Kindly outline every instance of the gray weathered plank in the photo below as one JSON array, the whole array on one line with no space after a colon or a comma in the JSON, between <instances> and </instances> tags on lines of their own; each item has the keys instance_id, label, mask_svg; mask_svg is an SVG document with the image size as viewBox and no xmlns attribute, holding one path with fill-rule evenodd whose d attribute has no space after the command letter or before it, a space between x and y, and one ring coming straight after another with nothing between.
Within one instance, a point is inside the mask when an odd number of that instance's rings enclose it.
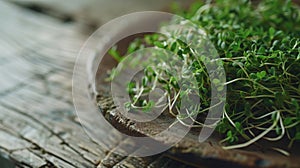
<instances>
[{"instance_id":1,"label":"gray weathered plank","mask_svg":"<svg viewBox=\"0 0 300 168\"><path fill-rule=\"evenodd\" d=\"M115 149L119 143L112 133L108 141L96 142L87 136L78 121L72 102L72 72L74 63L79 50L84 41L87 37L79 31L77 23L63 23L61 20L26 10L11 4L4 1L0 1L0 19L1 23L0 32L0 84L0 158L5 157L15 162L18 167L60 167L64 168L73 167L145 167L149 165L153 167L159 163L164 163L167 159L171 164L173 161L164 157L157 159L159 156L144 158L138 158L119 156L103 149L105 145ZM173 162L177 164L184 166L186 165Z\"/></svg>"},{"instance_id":2,"label":"gray weathered plank","mask_svg":"<svg viewBox=\"0 0 300 168\"><path fill-rule=\"evenodd\" d=\"M39 167L43 166L72 167L95 167L101 156L105 155L104 151L99 150L101 147L88 138L77 122L75 122L76 115L72 104L71 89L71 84L72 70L77 53L84 38L76 31L76 27L68 24L62 24L60 21L47 16L38 15L2 1L0 4L1 21L3 25L0 29L0 46L3 51L0 55L1 60L0 73L1 86L0 91L0 121L0 146L12 160L16 161L19 166ZM93 150L97 152L89 152Z\"/></svg>"}]
</instances>

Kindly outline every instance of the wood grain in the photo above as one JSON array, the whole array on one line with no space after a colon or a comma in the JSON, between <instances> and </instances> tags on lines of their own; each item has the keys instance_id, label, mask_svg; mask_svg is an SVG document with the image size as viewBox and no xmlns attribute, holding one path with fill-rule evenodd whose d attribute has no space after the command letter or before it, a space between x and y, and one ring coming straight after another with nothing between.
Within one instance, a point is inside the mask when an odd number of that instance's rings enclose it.
<instances>
[{"instance_id":1,"label":"wood grain","mask_svg":"<svg viewBox=\"0 0 300 168\"><path fill-rule=\"evenodd\" d=\"M75 113L72 101L72 73L75 60L81 46L87 37L80 29L80 23L67 23L63 21L58 17L50 16L29 10L23 8L5 1L0 1L0 19L1 23L0 30L0 85L0 167L12 167L13 163L17 167L58 167L67 168L80 167L84 168L93 167L172 167L177 164L180 167L189 167L184 164L173 160L165 156L161 155L145 158L139 158L119 156L110 151L104 150L104 145L109 145L115 148L120 142L109 141L101 144L88 137L82 128Z\"/></svg>"}]
</instances>

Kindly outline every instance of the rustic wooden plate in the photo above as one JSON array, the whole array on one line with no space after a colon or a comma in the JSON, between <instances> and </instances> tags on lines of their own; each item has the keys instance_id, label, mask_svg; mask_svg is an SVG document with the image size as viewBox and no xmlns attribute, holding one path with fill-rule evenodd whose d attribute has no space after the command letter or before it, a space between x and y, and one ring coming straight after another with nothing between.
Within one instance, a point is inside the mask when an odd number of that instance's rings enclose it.
<instances>
[{"instance_id":1,"label":"rustic wooden plate","mask_svg":"<svg viewBox=\"0 0 300 168\"><path fill-rule=\"evenodd\" d=\"M199 165L207 165L213 167L296 167L300 167L300 152L296 149L299 149L299 144L295 144L293 148L289 151L292 155L286 156L272 149L272 147L276 147L286 149L288 142L272 143L262 140L255 144L246 148L235 150L224 150L218 142L223 138L218 133L214 133L208 140L202 143L198 143L198 137L199 129L192 129L187 135L187 136L165 153L175 160L180 161L193 166L200 167ZM168 144L171 138L176 138L176 133L163 136L158 138L154 136L156 134L167 128L173 120L175 119L167 115L163 115L152 121L144 123L136 122L126 118L119 112L114 109L114 104L110 95L110 83L104 80L107 78L107 72L117 65L117 63L112 57L107 54L102 60L97 72L95 85L98 104L105 118L117 129L122 132L132 136L146 136L151 137L160 142ZM124 53L130 42L137 37L144 35L142 34L128 37L118 42L119 49L121 53Z\"/></svg>"}]
</instances>

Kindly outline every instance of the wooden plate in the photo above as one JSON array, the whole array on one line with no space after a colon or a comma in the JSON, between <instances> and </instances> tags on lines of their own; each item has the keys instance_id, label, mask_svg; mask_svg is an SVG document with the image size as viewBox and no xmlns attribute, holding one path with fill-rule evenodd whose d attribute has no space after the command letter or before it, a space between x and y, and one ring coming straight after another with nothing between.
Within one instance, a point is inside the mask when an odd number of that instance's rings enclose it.
<instances>
[{"instance_id":1,"label":"wooden plate","mask_svg":"<svg viewBox=\"0 0 300 168\"><path fill-rule=\"evenodd\" d=\"M208 140L202 143L198 143L198 136L200 129L192 129L185 138L165 153L174 159L197 167L204 164L214 167L296 167L300 167L300 152L296 150L300 148L299 144L295 144L290 151L291 155L290 156L286 156L272 149L274 147L286 149L288 144L287 142L270 142L262 140L246 148L231 150L224 150L218 142L223 138L218 133L214 133ZM155 137L156 134L168 128L169 124L173 122L175 119L167 115L163 115L150 122L142 123L136 122L126 118L119 112L114 109L114 104L110 95L110 83L104 80L107 78L107 72L117 65L117 63L110 55L105 55L98 69L97 73L95 86L98 94L97 102L103 114L112 125L120 131L132 136L147 136L153 138L159 142L168 144L172 138L176 138L177 134L170 134L159 137ZM120 52L124 53L130 42L137 37L144 34L131 36L120 41L118 44Z\"/></svg>"}]
</instances>

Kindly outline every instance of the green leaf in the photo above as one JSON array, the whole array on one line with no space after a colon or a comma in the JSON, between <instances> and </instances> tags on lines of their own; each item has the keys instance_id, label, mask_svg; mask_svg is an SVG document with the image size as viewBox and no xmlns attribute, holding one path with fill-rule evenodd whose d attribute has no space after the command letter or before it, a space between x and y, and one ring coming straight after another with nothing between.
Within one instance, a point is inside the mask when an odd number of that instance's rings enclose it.
<instances>
[{"instance_id":1,"label":"green leaf","mask_svg":"<svg viewBox=\"0 0 300 168\"><path fill-rule=\"evenodd\" d=\"M239 122L235 122L235 126L237 130L240 134L244 134L243 128L241 123Z\"/></svg>"},{"instance_id":2,"label":"green leaf","mask_svg":"<svg viewBox=\"0 0 300 168\"><path fill-rule=\"evenodd\" d=\"M300 132L297 132L295 135L294 139L296 140L300 140Z\"/></svg>"},{"instance_id":3,"label":"green leaf","mask_svg":"<svg viewBox=\"0 0 300 168\"><path fill-rule=\"evenodd\" d=\"M231 130L230 129L227 133L227 137L230 138L232 138L233 135Z\"/></svg>"},{"instance_id":4,"label":"green leaf","mask_svg":"<svg viewBox=\"0 0 300 168\"><path fill-rule=\"evenodd\" d=\"M176 47L177 47L177 43L175 42L171 45L170 50L171 51L175 51Z\"/></svg>"},{"instance_id":5,"label":"green leaf","mask_svg":"<svg viewBox=\"0 0 300 168\"><path fill-rule=\"evenodd\" d=\"M142 79L142 84L145 88L147 86L148 82L148 77L146 76L145 75Z\"/></svg>"},{"instance_id":6,"label":"green leaf","mask_svg":"<svg viewBox=\"0 0 300 168\"><path fill-rule=\"evenodd\" d=\"M251 79L257 79L257 74L253 73L249 73L251 74L249 75Z\"/></svg>"},{"instance_id":7,"label":"green leaf","mask_svg":"<svg viewBox=\"0 0 300 168\"><path fill-rule=\"evenodd\" d=\"M121 62L121 61L123 58L122 57L117 50L117 46L115 46L111 48L108 52L116 61Z\"/></svg>"},{"instance_id":8,"label":"green leaf","mask_svg":"<svg viewBox=\"0 0 300 168\"><path fill-rule=\"evenodd\" d=\"M262 79L266 76L267 72L266 74L266 71L260 71L262 72L257 72L256 74L257 78Z\"/></svg>"},{"instance_id":9,"label":"green leaf","mask_svg":"<svg viewBox=\"0 0 300 168\"><path fill-rule=\"evenodd\" d=\"M275 129L276 134L279 135L280 135L281 131L281 128L277 125Z\"/></svg>"},{"instance_id":10,"label":"green leaf","mask_svg":"<svg viewBox=\"0 0 300 168\"><path fill-rule=\"evenodd\" d=\"M224 90L224 86L219 86L218 88L217 86L217 91L219 91L219 92Z\"/></svg>"},{"instance_id":11,"label":"green leaf","mask_svg":"<svg viewBox=\"0 0 300 168\"><path fill-rule=\"evenodd\" d=\"M154 45L160 48L164 48L165 46L162 42L156 41L155 40Z\"/></svg>"},{"instance_id":12,"label":"green leaf","mask_svg":"<svg viewBox=\"0 0 300 168\"><path fill-rule=\"evenodd\" d=\"M216 85L220 84L220 80L216 78L214 78L212 82Z\"/></svg>"},{"instance_id":13,"label":"green leaf","mask_svg":"<svg viewBox=\"0 0 300 168\"><path fill-rule=\"evenodd\" d=\"M132 53L141 47L141 43L139 39L136 39L134 42L130 43L130 44L127 50L127 54L131 54Z\"/></svg>"},{"instance_id":14,"label":"green leaf","mask_svg":"<svg viewBox=\"0 0 300 168\"><path fill-rule=\"evenodd\" d=\"M285 118L283 123L284 123L285 126L287 126L291 124L292 124L292 118L288 117L289 118Z\"/></svg>"},{"instance_id":15,"label":"green leaf","mask_svg":"<svg viewBox=\"0 0 300 168\"><path fill-rule=\"evenodd\" d=\"M223 41L221 44L221 48L224 49L225 49L226 45L227 44Z\"/></svg>"},{"instance_id":16,"label":"green leaf","mask_svg":"<svg viewBox=\"0 0 300 168\"><path fill-rule=\"evenodd\" d=\"M275 29L272 27L270 27L269 30L269 34L271 38L273 38L275 34Z\"/></svg>"},{"instance_id":17,"label":"green leaf","mask_svg":"<svg viewBox=\"0 0 300 168\"><path fill-rule=\"evenodd\" d=\"M258 51L257 54L262 55L264 55L266 51L266 49L262 46L261 46Z\"/></svg>"}]
</instances>

